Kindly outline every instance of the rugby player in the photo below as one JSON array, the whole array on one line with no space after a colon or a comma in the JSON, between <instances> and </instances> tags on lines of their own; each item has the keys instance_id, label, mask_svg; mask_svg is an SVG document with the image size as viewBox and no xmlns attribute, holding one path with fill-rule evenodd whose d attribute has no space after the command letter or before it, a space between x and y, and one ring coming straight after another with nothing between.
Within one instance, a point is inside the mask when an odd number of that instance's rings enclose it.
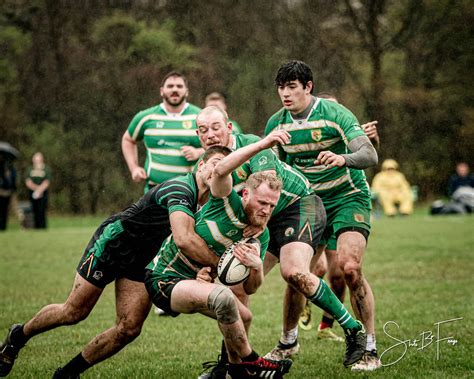
<instances>
[{"instance_id":1,"label":"rugby player","mask_svg":"<svg viewBox=\"0 0 474 379\"><path fill-rule=\"evenodd\" d=\"M327 251L337 251L339 265L350 292L350 297L353 310L359 319L363 322L368 334L367 342L363 359L351 368L358 370L373 370L381 366L380 361L377 356L375 341L375 309L374 298L371 288L362 273L362 261L370 230L370 216L371 202L369 189L363 169L375 165L378 159L376 151L354 115L343 106L332 101L311 96L314 86L311 68L305 63L300 61L291 61L280 66L275 81L283 107L268 120L265 135L275 130L286 130L292 135L291 143L279 148L279 157L307 177L313 189L322 199L327 213L327 225L320 244L327 245ZM293 303L304 302L304 298L293 297ZM287 308L295 305L287 304Z\"/></svg>"},{"instance_id":2,"label":"rugby player","mask_svg":"<svg viewBox=\"0 0 474 379\"><path fill-rule=\"evenodd\" d=\"M325 212L319 197L312 192L306 177L278 159L272 151L267 149L260 152L241 165L232 174L234 189L240 190L249 176L256 172L273 172L283 179L282 193L269 221L270 241L264 264L264 274L268 273L280 260L282 278L288 283L285 296L294 296L295 292L301 293L312 302L335 317L346 331L346 353L343 364L349 365L358 361L363 356L366 338L362 325L351 317L344 306L334 295L323 280L310 273L310 262L325 226ZM206 150L216 145L224 145L236 151L261 139L254 135L242 134L232 135L232 125L228 120L226 113L219 108L210 106L202 110L196 120L198 133L202 146ZM294 309L284 308L284 319L286 323L293 323L294 327L288 329L284 326L281 344L285 347L284 352L296 353L299 347L297 339L298 320L305 303L296 304ZM220 357L210 372L203 374L200 378L213 377L225 377L225 345L223 345ZM232 289L244 304L248 305L248 294L240 285ZM270 359L283 359L291 355L282 356L279 349L271 353ZM249 229L248 233L257 232Z\"/></svg>"},{"instance_id":3,"label":"rugby player","mask_svg":"<svg viewBox=\"0 0 474 379\"><path fill-rule=\"evenodd\" d=\"M324 245L319 245L317 253L312 259L311 268L311 272L322 279L328 273L327 278L330 284L332 290L342 302L344 302L345 292L346 288L342 272L339 267L337 260L337 255L335 251L331 251L330 253L326 253ZM324 312L321 321L318 326L317 334L317 338L341 342L345 340L333 332L332 327L334 323L334 319L326 312ZM378 121L371 121L360 126L376 148L380 145L380 140L377 129ZM312 328L311 303L306 300L306 305L299 319L299 327L305 330L309 330ZM339 103L338 99L334 94L327 92L318 92L316 97L325 99Z\"/></svg>"},{"instance_id":4,"label":"rugby player","mask_svg":"<svg viewBox=\"0 0 474 379\"><path fill-rule=\"evenodd\" d=\"M162 103L137 113L130 123L122 138L122 151L132 177L135 182L146 180L145 192L155 185L175 177L191 172L198 158L202 155L203 151L195 134L195 119L200 108L186 101L189 94L187 79L181 73L174 71L164 76L160 89L160 94L163 99ZM138 152L137 143L142 140L144 142L147 154L144 168L138 164Z\"/></svg>"},{"instance_id":5,"label":"rugby player","mask_svg":"<svg viewBox=\"0 0 474 379\"><path fill-rule=\"evenodd\" d=\"M174 242L174 237L170 236L169 240L164 243L154 263L150 265L145 284L154 304L174 317L182 313L199 313L216 318L227 348L228 362L228 373L233 378L245 378L254 376L280 378L290 369L291 360L273 362L259 356L250 346L244 324L250 322L251 313L237 299L229 288L212 282L209 269L191 259L182 255ZM286 132L276 132L257 142L232 153L217 163L212 174L209 201L197 212L195 230L206 242L218 256L222 255L228 247L243 239L245 228L250 225L263 229L263 233L258 236L260 243L260 251L252 243L240 243L234 249L234 253L244 265L250 268L250 275L242 285L248 293L254 293L263 281L263 260L269 241L269 233L266 225L279 200L282 183L275 173L261 172L251 175L248 179L241 198L232 187L231 173L258 151L271 147L276 143L288 143L288 136ZM205 119L208 114L205 110L198 115L197 120Z\"/></svg>"},{"instance_id":6,"label":"rugby player","mask_svg":"<svg viewBox=\"0 0 474 379\"><path fill-rule=\"evenodd\" d=\"M196 174L190 174L164 182L151 190L137 202L123 211L110 217L101 224L90 241L78 266L72 290L65 303L47 305L25 324L13 324L5 340L0 346L0 376L6 376L10 371L19 352L31 337L60 326L76 324L88 316L101 295L106 285L115 280L116 304L116 316L115 325L97 336L75 357L63 367L57 369L54 378L77 377L88 368L116 353L138 336L150 309L151 303L144 285L145 267L155 256L162 243L173 232L175 245L188 257L206 265L216 265L218 259L203 240L194 231L194 216L198 206L205 203L209 194L209 180L214 166L227 152L218 146L207 151L199 165Z\"/></svg>"}]
</instances>

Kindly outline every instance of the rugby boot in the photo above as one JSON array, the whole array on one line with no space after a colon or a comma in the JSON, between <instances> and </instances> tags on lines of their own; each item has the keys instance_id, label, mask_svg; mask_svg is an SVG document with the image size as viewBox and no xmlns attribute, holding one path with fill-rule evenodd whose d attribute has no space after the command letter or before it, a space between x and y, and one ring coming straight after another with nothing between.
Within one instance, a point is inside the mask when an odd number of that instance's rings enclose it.
<instances>
[{"instance_id":1,"label":"rugby boot","mask_svg":"<svg viewBox=\"0 0 474 379\"><path fill-rule=\"evenodd\" d=\"M299 319L298 326L303 330L311 330L312 328L312 319L311 302L307 301L304 309Z\"/></svg>"},{"instance_id":2,"label":"rugby boot","mask_svg":"<svg viewBox=\"0 0 474 379\"><path fill-rule=\"evenodd\" d=\"M12 368L20 350L24 345L17 345L12 343L12 335L17 329L22 327L22 324L13 324L10 328L5 340L1 343L0 348L0 377L4 377L8 375Z\"/></svg>"},{"instance_id":3,"label":"rugby boot","mask_svg":"<svg viewBox=\"0 0 474 379\"><path fill-rule=\"evenodd\" d=\"M371 351L366 351L363 356L361 360L352 366L351 369L353 371L373 371L381 367L382 365L380 359L377 354L377 353L376 349Z\"/></svg>"},{"instance_id":4,"label":"rugby boot","mask_svg":"<svg viewBox=\"0 0 474 379\"><path fill-rule=\"evenodd\" d=\"M300 346L297 339L294 343L290 344L284 344L279 341L276 347L275 347L268 353L263 357L270 360L277 361L286 359L291 358L299 352Z\"/></svg>"},{"instance_id":5,"label":"rugby boot","mask_svg":"<svg viewBox=\"0 0 474 379\"><path fill-rule=\"evenodd\" d=\"M356 321L360 324L361 328L359 329L356 328L344 330L346 341L346 349L344 363L343 361L345 367L348 367L361 360L365 352L366 345L367 339L367 335L363 326L360 321Z\"/></svg>"},{"instance_id":6,"label":"rugby boot","mask_svg":"<svg viewBox=\"0 0 474 379\"><path fill-rule=\"evenodd\" d=\"M223 359L221 355L219 355L217 361L210 361L202 363L203 370L198 379L226 379L227 369L227 363L228 365L227 359Z\"/></svg>"},{"instance_id":7,"label":"rugby boot","mask_svg":"<svg viewBox=\"0 0 474 379\"><path fill-rule=\"evenodd\" d=\"M336 335L332 329L328 327L321 329L321 326L318 326L317 337L317 339L321 339L339 342L343 342L345 338L339 337L341 336Z\"/></svg>"},{"instance_id":8,"label":"rugby boot","mask_svg":"<svg viewBox=\"0 0 474 379\"><path fill-rule=\"evenodd\" d=\"M281 379L289 370L292 364L292 360L286 359L279 361L274 361L261 357L260 356L257 360L248 362L242 362L234 364L229 362L228 370L229 376L233 379L258 378L264 378Z\"/></svg>"}]
</instances>

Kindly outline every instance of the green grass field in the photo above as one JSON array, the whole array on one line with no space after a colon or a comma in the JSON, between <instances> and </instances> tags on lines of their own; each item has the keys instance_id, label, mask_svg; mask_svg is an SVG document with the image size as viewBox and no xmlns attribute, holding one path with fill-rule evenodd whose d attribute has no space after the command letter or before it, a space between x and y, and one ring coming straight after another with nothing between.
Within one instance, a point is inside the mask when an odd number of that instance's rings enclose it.
<instances>
[{"instance_id":1,"label":"green grass field","mask_svg":"<svg viewBox=\"0 0 474 379\"><path fill-rule=\"evenodd\" d=\"M429 217L424 209L409 218L375 220L365 260L365 275L371 284L376 298L377 314L377 343L379 354L397 344L392 350L384 355L383 363L399 362L372 373L353 373L342 365L344 344L316 340L315 326L312 331L300 331L301 352L296 358L288 378L457 378L474 376L473 290L474 286L474 216ZM25 322L45 304L63 302L68 294L75 274L75 268L85 247L101 218L84 218L80 219L55 217L50 220L50 227L46 232L20 230L16 225L0 235L0 335L2 339L12 322ZM141 336L116 356L88 370L82 377L87 378L196 378L200 372L201 362L215 359L219 351L221 339L215 322L200 315L183 315L175 319L157 316L151 312L146 322ZM89 318L76 326L60 328L33 338L22 351L9 378L50 378L55 369L77 354L92 337L112 325L115 316L113 284L107 289ZM281 300L284 287L278 271L274 270L257 294L253 296L251 307L254 314L254 321L250 334L250 340L256 351L263 354L272 348L279 338L281 323ZM433 333L432 343L422 349L420 340L416 346L406 346L402 341L418 339L425 333L425 346L429 341L429 330ZM452 336L455 341L442 340L437 343L436 323L460 317L463 319L441 324L439 339ZM399 330L392 324L387 331L392 337L384 333L384 325L389 321L397 322ZM313 306L313 315L318 321L321 313ZM342 330L336 326L336 332L342 336Z\"/></svg>"}]
</instances>

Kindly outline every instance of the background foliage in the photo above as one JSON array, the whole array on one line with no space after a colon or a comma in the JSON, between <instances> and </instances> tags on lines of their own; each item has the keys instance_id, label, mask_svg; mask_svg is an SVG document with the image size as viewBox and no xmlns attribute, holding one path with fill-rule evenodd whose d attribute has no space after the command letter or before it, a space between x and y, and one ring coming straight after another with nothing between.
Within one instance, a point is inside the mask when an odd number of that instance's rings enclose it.
<instances>
[{"instance_id":1,"label":"background foliage","mask_svg":"<svg viewBox=\"0 0 474 379\"><path fill-rule=\"evenodd\" d=\"M205 1L175 0L108 1L0 0L0 140L8 141L22 152L19 168L24 169L34 151L41 150L53 170L52 206L62 212L85 213L120 209L141 194L142 186L132 184L120 150L121 136L135 113L159 102L159 88L162 76L173 68L185 72L190 82L190 101L202 107L205 94L213 90L223 91L229 98L229 113L250 133L261 134L269 116L281 107L272 81L278 65L287 59L302 59L313 67L317 91L331 91L363 121L377 119L382 140L380 160L391 157L399 161L410 182L418 185L423 198L444 193L447 179L458 159L474 163L473 53L474 8L469 0L273 0L251 1L211 0Z\"/></svg>"}]
</instances>

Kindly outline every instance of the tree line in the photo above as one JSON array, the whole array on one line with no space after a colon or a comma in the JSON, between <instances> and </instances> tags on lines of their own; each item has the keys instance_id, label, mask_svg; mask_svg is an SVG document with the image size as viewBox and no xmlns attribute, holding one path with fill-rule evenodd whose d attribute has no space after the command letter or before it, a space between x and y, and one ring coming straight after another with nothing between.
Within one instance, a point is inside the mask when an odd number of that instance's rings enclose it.
<instances>
[{"instance_id":1,"label":"tree line","mask_svg":"<svg viewBox=\"0 0 474 379\"><path fill-rule=\"evenodd\" d=\"M380 159L395 158L411 183L418 185L423 199L444 194L447 179L457 160L473 163L474 117L472 82L474 9L469 0L320 0L204 1L176 0L104 1L2 0L0 10L0 139L11 143L23 153L17 165L21 171L35 151L42 151L53 171L52 206L60 212L83 213L109 212L124 207L141 194L143 187L132 183L120 150L120 139L134 114L160 102L159 89L162 76L173 69L183 72L189 78L190 102L202 106L206 94L217 89L228 96L229 114L249 133L262 135L267 118L281 107L273 81L278 65L289 59L302 59L313 67L316 90L333 92L361 121L378 120L382 142L379 152ZM370 177L377 169L367 171Z\"/></svg>"}]
</instances>

